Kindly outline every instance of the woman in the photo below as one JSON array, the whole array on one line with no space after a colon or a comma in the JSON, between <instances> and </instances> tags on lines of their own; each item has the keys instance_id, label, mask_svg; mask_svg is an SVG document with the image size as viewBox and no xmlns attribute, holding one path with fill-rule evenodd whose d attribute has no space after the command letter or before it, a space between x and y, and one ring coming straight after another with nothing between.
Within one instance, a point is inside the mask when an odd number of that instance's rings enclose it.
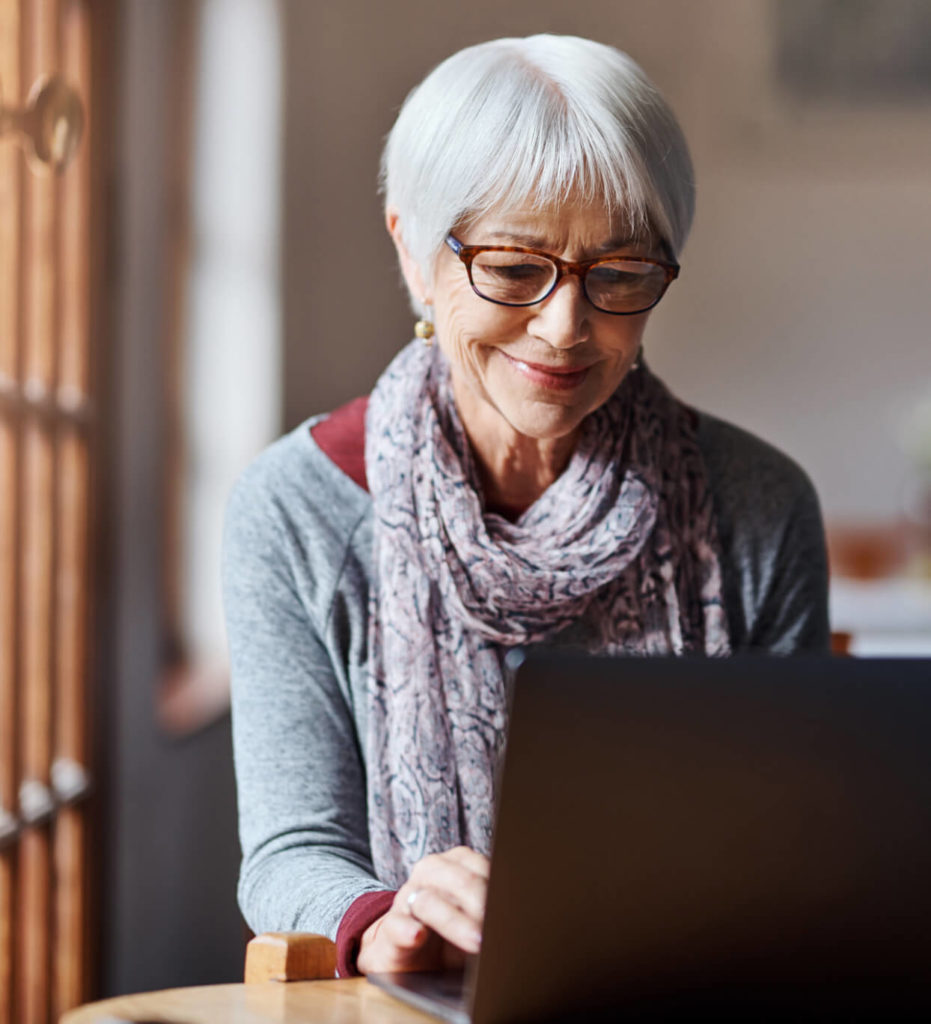
<instances>
[{"instance_id":1,"label":"woman","mask_svg":"<svg viewBox=\"0 0 931 1024\"><path fill-rule=\"evenodd\" d=\"M254 930L307 930L337 937L341 972L434 968L479 948L493 811L491 779L506 727L502 654L517 643L572 644L603 652L725 654L743 647L785 653L827 646L825 552L817 500L805 474L786 457L748 434L679 403L643 364L642 341L649 314L674 278L693 212L692 169L685 141L669 108L632 60L610 47L577 38L541 36L491 42L462 51L441 64L407 99L388 141L383 166L387 224L418 316L417 335L384 372L370 398L308 422L265 452L241 479L230 501L226 532L225 589L234 683L234 733L244 856L239 896Z\"/></svg>"}]
</instances>

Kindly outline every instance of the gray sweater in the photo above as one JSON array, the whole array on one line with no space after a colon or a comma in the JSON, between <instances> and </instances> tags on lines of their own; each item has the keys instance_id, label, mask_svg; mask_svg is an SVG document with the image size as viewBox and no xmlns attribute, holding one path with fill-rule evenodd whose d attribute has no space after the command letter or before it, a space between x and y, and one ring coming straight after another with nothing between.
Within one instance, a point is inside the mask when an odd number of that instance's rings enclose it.
<instances>
[{"instance_id":1,"label":"gray sweater","mask_svg":"<svg viewBox=\"0 0 931 1024\"><path fill-rule=\"evenodd\" d=\"M233 734L243 856L238 901L253 931L304 930L334 937L343 914L359 895L386 888L373 875L368 842L365 789L365 682L367 601L371 575L372 499L319 449L310 434L312 419L270 446L242 475L229 498L224 539L224 597L232 668ZM828 649L826 554L818 500L805 473L785 455L744 431L702 413L698 436L709 474L721 546L726 605L733 647L779 653Z\"/></svg>"}]
</instances>

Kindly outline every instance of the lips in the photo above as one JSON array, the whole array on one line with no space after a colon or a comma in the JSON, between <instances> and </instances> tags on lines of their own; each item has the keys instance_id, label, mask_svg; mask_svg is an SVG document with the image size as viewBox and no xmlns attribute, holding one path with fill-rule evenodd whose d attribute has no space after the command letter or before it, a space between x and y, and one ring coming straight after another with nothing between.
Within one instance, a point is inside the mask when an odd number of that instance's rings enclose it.
<instances>
[{"instance_id":1,"label":"lips","mask_svg":"<svg viewBox=\"0 0 931 1024\"><path fill-rule=\"evenodd\" d=\"M501 353L516 370L529 380L541 386L563 391L570 390L580 385L586 378L591 366L571 367L563 367L531 362L514 357L499 349Z\"/></svg>"}]
</instances>

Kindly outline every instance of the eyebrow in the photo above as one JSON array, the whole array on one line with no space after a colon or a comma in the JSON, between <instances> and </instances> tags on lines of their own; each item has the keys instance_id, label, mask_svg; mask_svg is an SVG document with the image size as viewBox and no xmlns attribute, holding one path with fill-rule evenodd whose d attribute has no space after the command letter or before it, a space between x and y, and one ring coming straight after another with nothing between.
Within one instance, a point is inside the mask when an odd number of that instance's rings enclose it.
<instances>
[{"instance_id":1,"label":"eyebrow","mask_svg":"<svg viewBox=\"0 0 931 1024\"><path fill-rule=\"evenodd\" d=\"M503 230L490 232L488 238L495 240L499 240L506 244L510 244L547 251L547 241L537 236ZM638 244L644 244L645 240L628 235L623 235L611 239L594 250L598 254L609 253Z\"/></svg>"}]
</instances>

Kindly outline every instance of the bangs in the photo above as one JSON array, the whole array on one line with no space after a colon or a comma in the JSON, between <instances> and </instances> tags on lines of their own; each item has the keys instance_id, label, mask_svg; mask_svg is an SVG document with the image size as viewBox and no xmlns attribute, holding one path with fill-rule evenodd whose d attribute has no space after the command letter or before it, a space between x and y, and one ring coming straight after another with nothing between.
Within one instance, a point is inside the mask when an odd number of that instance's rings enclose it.
<instances>
[{"instance_id":1,"label":"bangs","mask_svg":"<svg viewBox=\"0 0 931 1024\"><path fill-rule=\"evenodd\" d=\"M633 147L620 131L607 136L595 119L571 107L550 89L540 88L538 96L524 97L508 124L484 125L487 143L481 147L483 160L473 162L469 193L463 197L461 216L479 216L495 208L539 207L543 209L559 207L568 203L603 204L608 215L626 226L632 237L646 237L659 227L659 220L640 162L632 154Z\"/></svg>"},{"instance_id":2,"label":"bangs","mask_svg":"<svg viewBox=\"0 0 931 1024\"><path fill-rule=\"evenodd\" d=\"M501 39L469 48L445 60L410 94L387 141L382 164L382 182L388 205L397 209L405 244L429 280L436 255L452 228L495 209L528 207L551 208L574 202L604 204L607 215L625 225L631 236L662 240L674 255L683 245L691 221L694 198L691 163L683 135L665 101L633 61L612 47L575 37L537 36L524 39Z\"/></svg>"}]
</instances>

